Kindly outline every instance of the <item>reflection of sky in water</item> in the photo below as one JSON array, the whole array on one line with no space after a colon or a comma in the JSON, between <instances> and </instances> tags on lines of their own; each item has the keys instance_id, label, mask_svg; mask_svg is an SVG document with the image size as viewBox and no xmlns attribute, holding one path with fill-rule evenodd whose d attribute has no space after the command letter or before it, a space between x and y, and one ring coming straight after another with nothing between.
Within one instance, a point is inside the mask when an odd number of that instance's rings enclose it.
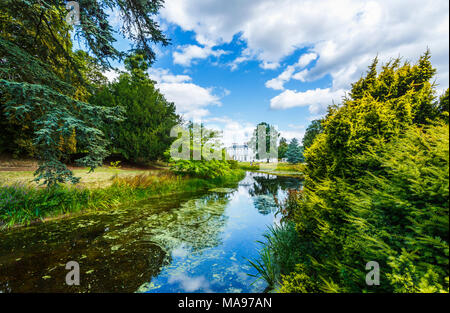
<instances>
[{"instance_id":1,"label":"reflection of sky in water","mask_svg":"<svg viewBox=\"0 0 450 313\"><path fill-rule=\"evenodd\" d=\"M260 245L255 241L262 240L268 226L278 222L273 194L280 200L286 195L286 188L298 188L299 180L260 174L247 174L237 188L215 188L206 193L179 195L146 200L106 210L97 210L67 219L57 220L16 229L0 234L0 292L109 292L259 292L264 290L264 282L260 280L254 284L255 278L246 274L257 274L247 260L257 258ZM81 286L70 286L60 283L67 273L65 265L70 259L79 262L82 273Z\"/></svg>"},{"instance_id":2,"label":"reflection of sky in water","mask_svg":"<svg viewBox=\"0 0 450 313\"><path fill-rule=\"evenodd\" d=\"M192 249L187 243L182 243L171 250L172 260L170 264L165 266L157 277L151 279L151 282L141 287L139 291L156 292L262 292L266 286L261 279L255 282L255 278L247 274L256 274L256 270L249 265L248 259L258 258L258 250L261 246L255 241L264 239L262 235L267 231L267 226L278 222L279 218L275 216L275 209L262 212L256 206L258 197L264 199L264 205L275 205L272 194L251 195L249 189L253 188L255 181L251 176L255 174L248 174L246 178L241 182L237 190L233 192L224 210L225 224L220 231L218 245L210 246L200 249ZM275 192L280 199L285 196L286 192L273 185L274 181L272 180L271 190L275 187Z\"/></svg>"}]
</instances>

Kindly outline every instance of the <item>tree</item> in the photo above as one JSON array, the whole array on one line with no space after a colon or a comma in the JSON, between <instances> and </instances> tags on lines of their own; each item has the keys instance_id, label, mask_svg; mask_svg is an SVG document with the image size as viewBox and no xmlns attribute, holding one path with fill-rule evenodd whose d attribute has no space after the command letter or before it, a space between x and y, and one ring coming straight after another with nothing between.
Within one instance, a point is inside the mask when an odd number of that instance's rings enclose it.
<instances>
[{"instance_id":1,"label":"tree","mask_svg":"<svg viewBox=\"0 0 450 313\"><path fill-rule=\"evenodd\" d=\"M446 120L448 121L449 103L449 88L447 88L443 95L442 94L439 100L439 111L440 113L447 112L447 115Z\"/></svg>"},{"instance_id":2,"label":"tree","mask_svg":"<svg viewBox=\"0 0 450 313\"><path fill-rule=\"evenodd\" d=\"M124 57L124 52L114 48L113 44L115 40L114 36L116 32L109 23L107 10L118 12L123 22L122 26L119 31L121 35L130 39L133 44L132 50L140 49L148 61L152 62L156 56L150 45L154 43L160 43L166 45L170 42L160 30L158 23L153 19L163 4L163 0L152 0L148 1L140 0L111 0L107 1L91 0L79 1L80 17L80 24L75 26L75 38L85 39L79 42L85 43L86 47L100 64L106 67L110 67L110 60ZM2 20L6 22L2 27L5 33L18 35L18 37L12 37L16 43L20 43L25 50L33 49L46 56L49 60L54 57L53 51L58 50L63 58L52 60L56 63L62 60L73 62L69 47L66 43L70 36L63 38L58 35L58 26L64 24L69 27L66 22L68 11L65 6L68 0L3 0L0 6L2 14ZM28 34L32 34L36 36L28 37ZM45 50L51 48L50 52Z\"/></svg>"},{"instance_id":3,"label":"tree","mask_svg":"<svg viewBox=\"0 0 450 313\"><path fill-rule=\"evenodd\" d=\"M448 165L448 124L441 124L432 79L435 71L429 61L430 55L428 51L414 65L395 59L382 66L380 73L376 71L377 59L370 65L367 75L352 85L352 90L340 106L330 106L326 117L322 123L323 130L305 152L306 162L304 187L289 209L295 222L300 242L308 243L300 253L303 257L298 260L298 275L291 275L283 285L292 291L298 290L332 292L363 292L448 291ZM364 266L369 260L376 260L383 269L381 279L387 283L369 288L364 281Z\"/></svg>"},{"instance_id":4,"label":"tree","mask_svg":"<svg viewBox=\"0 0 450 313\"><path fill-rule=\"evenodd\" d=\"M165 158L168 160L172 159L176 160L181 159L188 160L201 161L213 159L220 160L225 160L226 156L221 139L222 133L216 130L206 128L203 123L200 124L189 121L183 125L181 125L173 130L176 132L171 135L178 135L178 137L174 143L165 153ZM175 154L179 156L174 156Z\"/></svg>"},{"instance_id":5,"label":"tree","mask_svg":"<svg viewBox=\"0 0 450 313\"><path fill-rule=\"evenodd\" d=\"M286 153L288 149L288 144L286 138L282 137L280 140L278 148L278 158L281 159L285 158Z\"/></svg>"},{"instance_id":6,"label":"tree","mask_svg":"<svg viewBox=\"0 0 450 313\"><path fill-rule=\"evenodd\" d=\"M266 159L272 158L277 156L278 152L277 142L280 135L278 131L275 128L275 127L265 122L260 122L257 126L254 131L251 139L249 144L256 153L256 159L268 158ZM260 142L260 137L265 139L265 152L263 146ZM266 155L260 155L260 152L264 152L262 153ZM261 130L261 133L258 131Z\"/></svg>"},{"instance_id":7,"label":"tree","mask_svg":"<svg viewBox=\"0 0 450 313\"><path fill-rule=\"evenodd\" d=\"M322 120L313 120L306 130L304 136L302 140L302 142L304 149L305 149L309 148L312 144L317 135L321 133L323 131Z\"/></svg>"},{"instance_id":8,"label":"tree","mask_svg":"<svg viewBox=\"0 0 450 313\"><path fill-rule=\"evenodd\" d=\"M106 9L118 9L124 22L121 33L131 39L134 43L133 50L139 49L143 51L146 59L150 62L154 60L154 53L150 47L151 43L169 44L153 18L163 2L158 0L147 1L135 0L112 0L101 3L96 0L84 0L80 5L81 24L75 27L76 37L82 37L93 59L73 53L70 37L71 26L67 24L65 19L68 12L64 4L68 1L50 0L5 0L0 2L0 109L2 117L6 117L10 134L21 135L12 128L24 130L26 143L31 145L40 163L39 167L35 174L37 181L44 180L44 184L52 185L61 182L70 181L74 183L78 181L62 162L70 151L69 147L76 141L77 150L86 152L85 156L77 161L80 165L87 166L92 170L101 164L103 159L108 153L105 148L107 141L100 129L104 123L110 123L121 119L121 107L99 107L85 102L90 94L91 81L87 79L85 68L79 61L83 59L97 65L103 70L110 68L110 61L124 57L125 53L114 49L114 32L107 19Z\"/></svg>"},{"instance_id":9,"label":"tree","mask_svg":"<svg viewBox=\"0 0 450 313\"><path fill-rule=\"evenodd\" d=\"M125 59L125 65L127 72L120 75L118 80L103 88L91 98L90 102L99 106L111 107L118 106L123 108L125 120L120 122L105 125L104 130L108 137L113 139L111 145L111 152L118 153L128 160L137 163L141 163L162 158L164 153L170 146L174 139L170 137L170 130L180 122L180 118L176 113L174 103L168 102L155 86L155 82L151 80L146 72L149 64L141 53L137 52Z\"/></svg>"},{"instance_id":10,"label":"tree","mask_svg":"<svg viewBox=\"0 0 450 313\"><path fill-rule=\"evenodd\" d=\"M300 147L296 138L293 138L289 144L288 147L286 154L287 159L289 163L291 163L295 164L304 161L303 152L303 147Z\"/></svg>"}]
</instances>

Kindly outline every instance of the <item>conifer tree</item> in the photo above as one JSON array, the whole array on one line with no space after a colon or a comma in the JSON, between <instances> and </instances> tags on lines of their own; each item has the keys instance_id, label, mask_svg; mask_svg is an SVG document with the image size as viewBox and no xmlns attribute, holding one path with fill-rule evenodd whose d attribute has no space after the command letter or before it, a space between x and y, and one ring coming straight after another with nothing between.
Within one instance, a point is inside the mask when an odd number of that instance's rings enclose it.
<instances>
[{"instance_id":1,"label":"conifer tree","mask_svg":"<svg viewBox=\"0 0 450 313\"><path fill-rule=\"evenodd\" d=\"M153 62L155 55L151 47L152 43L169 44L154 18L163 2L159 0L112 0L108 1L90 0L78 0L80 11L80 25L67 25L66 18L68 11L65 6L68 1L56 0L2 0L0 5L0 101L1 126L5 126L6 134L0 139L0 144L9 144L8 139L10 135L19 136L23 134L26 142L30 143L39 162L39 167L35 174L35 179L50 186L62 182L70 181L74 183L78 181L63 163L75 141L77 150L86 153L77 163L93 169L101 164L103 159L108 153L106 149L107 141L101 129L103 124L121 120L122 107L99 107L86 102L95 85L90 81L88 72L97 66L101 72L111 67L110 60L119 60L125 56L126 51L119 51L113 46L115 31L108 21L107 9L118 10L123 21L120 33L133 42L132 50L140 49L148 62ZM73 53L70 35L72 29L77 39L82 37L90 56Z\"/></svg>"},{"instance_id":2,"label":"conifer tree","mask_svg":"<svg viewBox=\"0 0 450 313\"><path fill-rule=\"evenodd\" d=\"M170 137L170 129L181 121L180 117L175 112L175 103L168 102L155 86L155 82L148 77L147 70L149 65L140 51L124 60L127 72L121 74L117 80L101 90L90 99L91 102L100 106L121 106L124 110L125 121L108 124L103 128L108 137L113 139L111 145L112 152L121 154L127 160L137 163L144 163L151 160L161 159L174 139Z\"/></svg>"},{"instance_id":3,"label":"conifer tree","mask_svg":"<svg viewBox=\"0 0 450 313\"><path fill-rule=\"evenodd\" d=\"M297 138L293 138L289 144L288 147L286 154L286 157L289 163L291 163L295 164L304 161L303 155L303 151L302 147L299 146Z\"/></svg>"}]
</instances>

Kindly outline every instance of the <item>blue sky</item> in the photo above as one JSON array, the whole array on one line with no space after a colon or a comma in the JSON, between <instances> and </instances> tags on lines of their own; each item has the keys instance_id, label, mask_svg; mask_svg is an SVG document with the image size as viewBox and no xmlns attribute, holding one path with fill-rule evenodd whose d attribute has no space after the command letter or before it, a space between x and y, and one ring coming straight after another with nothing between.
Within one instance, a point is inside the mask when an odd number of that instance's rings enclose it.
<instances>
[{"instance_id":1,"label":"blue sky","mask_svg":"<svg viewBox=\"0 0 450 313\"><path fill-rule=\"evenodd\" d=\"M433 0L426 2L413 0L379 1L324 0L320 1L280 0L168 0L157 18L166 36L172 40L169 47L155 47L157 59L148 73L157 81L158 87L168 100L175 102L178 112L186 118L204 122L208 126L224 130L224 143L237 142L242 143L248 139L257 123L264 121L276 126L284 137L301 139L311 120L323 116L327 106L333 102L338 103L353 82L359 78L376 55L384 62L399 55L414 62L429 47L432 53L432 62L438 70L437 82L439 92L448 87L449 8L447 0ZM127 49L130 43L118 35L117 48ZM113 25L120 25L120 18L116 12L111 13L110 20ZM107 76L113 80L116 73L108 72ZM114 64L120 69L122 64Z\"/></svg>"}]
</instances>

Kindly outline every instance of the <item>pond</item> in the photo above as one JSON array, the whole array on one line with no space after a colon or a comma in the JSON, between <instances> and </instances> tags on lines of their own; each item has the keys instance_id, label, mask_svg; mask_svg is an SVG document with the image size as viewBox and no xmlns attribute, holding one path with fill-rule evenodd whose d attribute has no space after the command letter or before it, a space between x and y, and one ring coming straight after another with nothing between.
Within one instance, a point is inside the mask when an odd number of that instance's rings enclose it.
<instances>
[{"instance_id":1,"label":"pond","mask_svg":"<svg viewBox=\"0 0 450 313\"><path fill-rule=\"evenodd\" d=\"M260 245L257 241L261 241L268 225L278 223L280 216L275 214L277 210L276 201L281 200L286 196L288 189L298 188L301 183L298 179L258 173L247 173L245 178L234 188L216 188L203 193L165 197L138 202L130 206L122 206L112 210L91 212L70 218L38 224L29 227L0 232L0 292L263 292L267 285L261 280L256 281L248 274L256 274L256 270L250 266L248 260L257 258ZM80 267L80 286L67 286L65 278L68 272L65 264L70 261L77 261Z\"/></svg>"}]
</instances>

